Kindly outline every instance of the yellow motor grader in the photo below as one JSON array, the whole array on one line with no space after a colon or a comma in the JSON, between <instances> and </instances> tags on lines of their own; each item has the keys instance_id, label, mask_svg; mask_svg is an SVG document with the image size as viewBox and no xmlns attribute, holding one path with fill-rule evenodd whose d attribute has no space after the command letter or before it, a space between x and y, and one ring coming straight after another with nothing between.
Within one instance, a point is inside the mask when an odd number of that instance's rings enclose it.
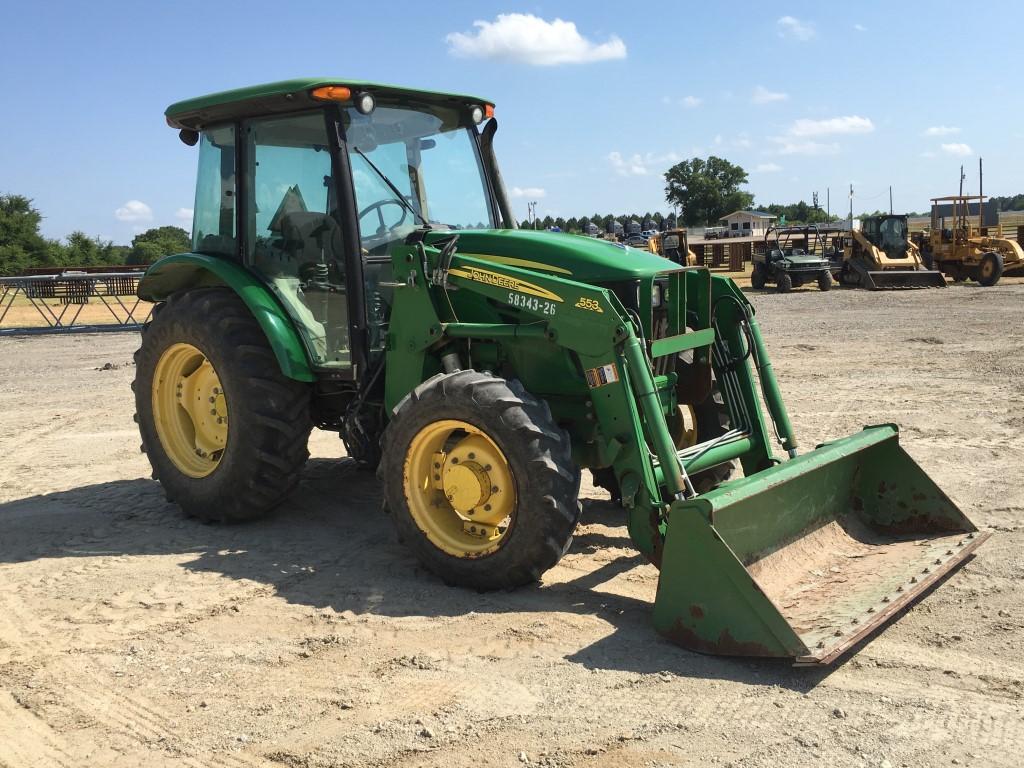
<instances>
[{"instance_id":1,"label":"yellow motor grader","mask_svg":"<svg viewBox=\"0 0 1024 768\"><path fill-rule=\"evenodd\" d=\"M983 224L983 205L986 195L951 195L932 199L931 224L927 237L921 239L922 253L939 270L957 282L974 279L982 286L994 286L1004 274L1024 274L1024 251L1016 241L1005 238L988 236ZM970 212L971 202L976 202L978 211L976 222ZM951 209L949 217L945 216L944 208Z\"/></svg>"}]
</instances>

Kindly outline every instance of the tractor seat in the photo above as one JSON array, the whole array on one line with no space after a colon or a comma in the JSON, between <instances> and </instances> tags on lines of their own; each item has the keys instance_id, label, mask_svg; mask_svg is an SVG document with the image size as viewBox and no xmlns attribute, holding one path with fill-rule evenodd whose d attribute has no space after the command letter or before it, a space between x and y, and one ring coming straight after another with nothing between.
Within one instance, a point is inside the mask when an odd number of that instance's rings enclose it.
<instances>
[{"instance_id":1,"label":"tractor seat","mask_svg":"<svg viewBox=\"0 0 1024 768\"><path fill-rule=\"evenodd\" d=\"M286 254L299 264L335 261L341 268L343 263L341 258L342 252L341 230L334 218L327 214L312 212L293 212L283 216L281 220L282 247Z\"/></svg>"}]
</instances>

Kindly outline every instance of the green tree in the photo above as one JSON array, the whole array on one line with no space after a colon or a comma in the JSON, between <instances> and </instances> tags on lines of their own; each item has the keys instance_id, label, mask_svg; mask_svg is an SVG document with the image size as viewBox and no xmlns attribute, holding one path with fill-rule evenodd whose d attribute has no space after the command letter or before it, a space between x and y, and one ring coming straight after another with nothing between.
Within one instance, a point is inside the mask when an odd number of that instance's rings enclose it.
<instances>
[{"instance_id":1,"label":"green tree","mask_svg":"<svg viewBox=\"0 0 1024 768\"><path fill-rule=\"evenodd\" d=\"M15 275L30 267L46 265L56 253L49 243L40 235L39 228L42 217L29 198L19 195L5 194L0 196L0 275Z\"/></svg>"},{"instance_id":2,"label":"green tree","mask_svg":"<svg viewBox=\"0 0 1024 768\"><path fill-rule=\"evenodd\" d=\"M150 229L138 235L133 239L131 250L125 261L129 264L149 264L163 256L190 251L191 245L191 240L188 232L177 226L163 226Z\"/></svg>"},{"instance_id":3,"label":"green tree","mask_svg":"<svg viewBox=\"0 0 1024 768\"><path fill-rule=\"evenodd\" d=\"M666 183L664 199L671 204L680 206L682 210L681 217L683 223L689 226L715 221L735 210L750 208L753 203L753 195L739 188L748 181L747 172L741 167L717 156L709 156L706 160L695 157L672 166L664 175Z\"/></svg>"}]
</instances>

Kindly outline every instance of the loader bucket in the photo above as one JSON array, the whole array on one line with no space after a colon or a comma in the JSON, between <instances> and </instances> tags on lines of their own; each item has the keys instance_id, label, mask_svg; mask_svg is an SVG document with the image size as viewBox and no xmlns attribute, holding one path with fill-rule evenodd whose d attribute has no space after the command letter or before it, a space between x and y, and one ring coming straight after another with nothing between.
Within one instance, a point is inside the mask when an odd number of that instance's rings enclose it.
<instances>
[{"instance_id":1,"label":"loader bucket","mask_svg":"<svg viewBox=\"0 0 1024 768\"><path fill-rule=\"evenodd\" d=\"M969 557L985 537L899 446L896 426L875 426L753 475L722 486L702 496L671 504L654 612L655 628L673 641L691 650L722 655L788 657L798 664L827 664L885 623Z\"/></svg>"},{"instance_id":2,"label":"loader bucket","mask_svg":"<svg viewBox=\"0 0 1024 768\"><path fill-rule=\"evenodd\" d=\"M939 270L874 270L862 272L864 286L872 290L896 288L940 287L948 287L944 276Z\"/></svg>"}]
</instances>

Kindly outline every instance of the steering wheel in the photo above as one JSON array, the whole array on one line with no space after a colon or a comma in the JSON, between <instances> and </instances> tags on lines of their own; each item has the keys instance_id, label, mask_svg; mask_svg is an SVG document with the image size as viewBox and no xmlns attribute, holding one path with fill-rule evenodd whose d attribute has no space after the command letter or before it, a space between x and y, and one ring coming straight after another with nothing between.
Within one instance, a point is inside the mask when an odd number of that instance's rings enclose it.
<instances>
[{"instance_id":1,"label":"steering wheel","mask_svg":"<svg viewBox=\"0 0 1024 768\"><path fill-rule=\"evenodd\" d=\"M371 213L376 211L378 218L378 226L374 236L378 238L395 229L405 222L409 214L408 208L399 201L392 199L385 199L376 202L368 206L358 213L358 217L359 221ZM396 206L402 210L402 217L394 224L390 226L386 225L383 214L383 209L388 206Z\"/></svg>"}]
</instances>

